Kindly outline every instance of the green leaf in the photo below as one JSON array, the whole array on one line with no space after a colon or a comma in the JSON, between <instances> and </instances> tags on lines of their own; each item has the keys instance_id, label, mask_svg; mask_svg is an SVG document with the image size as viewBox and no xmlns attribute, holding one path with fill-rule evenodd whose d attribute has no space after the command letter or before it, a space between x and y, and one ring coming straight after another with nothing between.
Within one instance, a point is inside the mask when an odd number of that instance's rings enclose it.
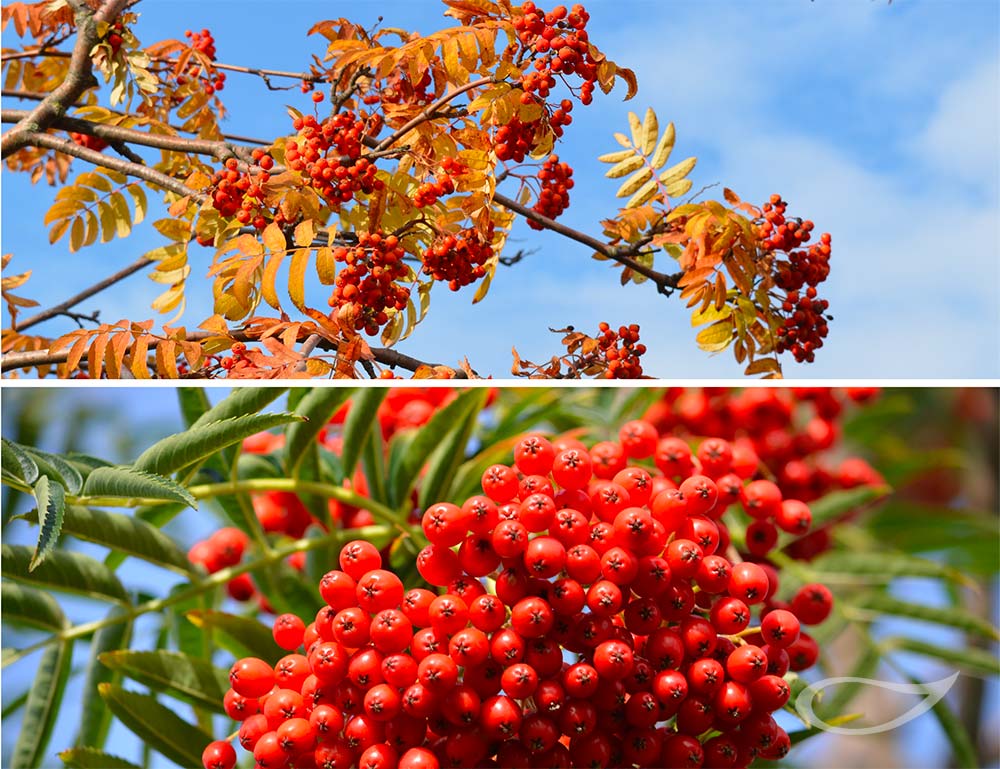
<instances>
[{"instance_id":1,"label":"green leaf","mask_svg":"<svg viewBox=\"0 0 1000 769\"><path fill-rule=\"evenodd\" d=\"M39 534L35 550L28 568L32 572L41 564L57 544L62 527L65 510L65 490L59 483L50 481L49 477L44 475L39 478L34 487L34 493L38 507L39 525Z\"/></svg>"},{"instance_id":2,"label":"green leaf","mask_svg":"<svg viewBox=\"0 0 1000 769\"><path fill-rule=\"evenodd\" d=\"M812 514L813 529L822 525L839 519L846 514L864 507L868 507L885 498L892 492L888 486L863 486L852 489L831 492L819 499L809 503L809 507Z\"/></svg>"},{"instance_id":3,"label":"green leaf","mask_svg":"<svg viewBox=\"0 0 1000 769\"><path fill-rule=\"evenodd\" d=\"M27 586L3 580L0 584L0 607L4 623L21 626L27 626L49 631L58 632L66 626L66 618L57 601L49 593Z\"/></svg>"},{"instance_id":4,"label":"green leaf","mask_svg":"<svg viewBox=\"0 0 1000 769\"><path fill-rule=\"evenodd\" d=\"M26 451L36 463L42 475L47 475L62 485L71 494L78 494L83 483L82 475L72 464L62 457L30 447L24 447Z\"/></svg>"},{"instance_id":5,"label":"green leaf","mask_svg":"<svg viewBox=\"0 0 1000 769\"><path fill-rule=\"evenodd\" d=\"M99 685L106 683L116 684L120 677L100 662L99 656L107 651L125 648L130 644L133 626L132 619L123 618L123 620L103 627L96 631L91 641L88 661L81 699L80 710L80 725L75 744L79 748L88 747L94 749L103 748L112 722L111 712L104 704L99 695ZM123 614L121 607L112 607L109 617Z\"/></svg>"},{"instance_id":6,"label":"green leaf","mask_svg":"<svg viewBox=\"0 0 1000 769\"><path fill-rule=\"evenodd\" d=\"M388 501L385 474L385 447L381 429L370 431L364 445L362 460L363 471L368 485L370 498L384 504Z\"/></svg>"},{"instance_id":7,"label":"green leaf","mask_svg":"<svg viewBox=\"0 0 1000 769\"><path fill-rule=\"evenodd\" d=\"M80 506L71 506L67 509L63 524L63 531L77 538L107 547L126 556L132 556L173 570L189 577L194 569L185 554L170 537L154 526L141 519L115 512ZM34 522L34 514L25 515L25 521Z\"/></svg>"},{"instance_id":8,"label":"green leaf","mask_svg":"<svg viewBox=\"0 0 1000 769\"><path fill-rule=\"evenodd\" d=\"M479 413L484 406L489 393L485 388L479 388L475 391L480 395L478 402L473 403L461 424L447 436L435 450L429 459L426 472L421 482L420 497L420 507L427 507L438 501L449 499L456 499L450 487L460 465L464 462L466 448L476 424Z\"/></svg>"},{"instance_id":9,"label":"green leaf","mask_svg":"<svg viewBox=\"0 0 1000 769\"><path fill-rule=\"evenodd\" d=\"M949 626L994 640L1000 640L1000 632L987 620L967 610L955 607L941 606L934 606L903 601L885 593L870 592L849 601L850 606L875 613L874 620L883 614L891 614Z\"/></svg>"},{"instance_id":10,"label":"green leaf","mask_svg":"<svg viewBox=\"0 0 1000 769\"><path fill-rule=\"evenodd\" d=\"M215 639L217 644L237 657L254 656L273 664L287 654L274 641L271 629L257 620L214 610L195 610L186 613L187 619L197 627L206 630L210 629L216 631Z\"/></svg>"},{"instance_id":11,"label":"green leaf","mask_svg":"<svg viewBox=\"0 0 1000 769\"><path fill-rule=\"evenodd\" d=\"M226 397L199 417L191 427L200 427L213 423L236 417L257 413L284 393L287 388L279 387L244 387L235 389Z\"/></svg>"},{"instance_id":12,"label":"green leaf","mask_svg":"<svg viewBox=\"0 0 1000 769\"><path fill-rule=\"evenodd\" d=\"M3 469L14 476L30 485L34 483L39 477L39 468L33 459L25 451L23 447L3 437L0 441L0 459Z\"/></svg>"},{"instance_id":13,"label":"green leaf","mask_svg":"<svg viewBox=\"0 0 1000 769\"><path fill-rule=\"evenodd\" d=\"M969 582L962 574L947 566L930 560L898 553L886 552L866 552L834 551L817 558L811 565L812 570L819 575L819 580L826 583L840 581L841 577L858 578L873 584L885 584L899 577L925 577L945 579L961 583Z\"/></svg>"},{"instance_id":14,"label":"green leaf","mask_svg":"<svg viewBox=\"0 0 1000 769\"><path fill-rule=\"evenodd\" d=\"M301 420L288 426L286 430L287 439L285 467L289 475L295 475L307 450L315 445L317 437L326 426L334 414L351 396L353 391L346 388L314 388L304 395L296 408L296 415Z\"/></svg>"},{"instance_id":15,"label":"green leaf","mask_svg":"<svg viewBox=\"0 0 1000 769\"><path fill-rule=\"evenodd\" d=\"M4 577L51 589L59 590L91 597L114 600L123 603L128 603L128 596L122 584L108 567L91 557L71 551L55 550L31 572L28 568L32 555L31 547L3 544L0 548L0 571Z\"/></svg>"},{"instance_id":16,"label":"green leaf","mask_svg":"<svg viewBox=\"0 0 1000 769\"><path fill-rule=\"evenodd\" d=\"M132 763L119 757L91 748L74 748L60 752L59 757L70 769L142 769Z\"/></svg>"},{"instance_id":17,"label":"green leaf","mask_svg":"<svg viewBox=\"0 0 1000 769\"><path fill-rule=\"evenodd\" d=\"M214 739L212 735L180 718L174 711L156 701L153 696L141 694L108 684L102 684L99 688L100 694L116 717L151 748L183 767L196 767L201 765L201 754L205 746Z\"/></svg>"},{"instance_id":18,"label":"green leaf","mask_svg":"<svg viewBox=\"0 0 1000 769\"><path fill-rule=\"evenodd\" d=\"M169 503L139 508L135 511L134 518L145 522L157 529L161 528L172 520L185 508L185 504ZM129 556L121 551L111 551L104 560L105 565L114 570Z\"/></svg>"},{"instance_id":19,"label":"green leaf","mask_svg":"<svg viewBox=\"0 0 1000 769\"><path fill-rule=\"evenodd\" d=\"M395 468L390 462L389 485L389 501L391 507L398 507L406 499L426 461L440 444L446 442L453 433L462 429L466 416L473 410L478 412L485 400L480 388L473 388L463 392L446 406L438 410L426 424L414 432L399 460Z\"/></svg>"},{"instance_id":20,"label":"green leaf","mask_svg":"<svg viewBox=\"0 0 1000 769\"><path fill-rule=\"evenodd\" d=\"M977 674L989 676L995 676L1000 675L1000 661L990 652L972 647L958 648L943 647L910 638L888 638L881 641L881 646L885 649L911 652L937 658L950 663L964 670Z\"/></svg>"},{"instance_id":21,"label":"green leaf","mask_svg":"<svg viewBox=\"0 0 1000 769\"><path fill-rule=\"evenodd\" d=\"M155 690L178 698L197 706L221 713L225 712L223 708L223 698L229 686L227 673L204 660L177 652L163 650L153 651L120 650L106 652L100 656L100 662L110 669L119 671L124 675Z\"/></svg>"},{"instance_id":22,"label":"green leaf","mask_svg":"<svg viewBox=\"0 0 1000 769\"><path fill-rule=\"evenodd\" d=\"M220 421L196 425L187 431L166 437L143 452L133 464L135 469L149 473L168 475L181 468L186 467L246 438L258 432L301 419L299 415L279 413L275 414L254 414L228 418Z\"/></svg>"},{"instance_id":23,"label":"green leaf","mask_svg":"<svg viewBox=\"0 0 1000 769\"><path fill-rule=\"evenodd\" d=\"M344 478L350 478L366 442L374 427L378 428L377 411L388 392L387 388L378 388L373 387L356 390L344 424L341 459Z\"/></svg>"},{"instance_id":24,"label":"green leaf","mask_svg":"<svg viewBox=\"0 0 1000 769\"><path fill-rule=\"evenodd\" d=\"M168 608L169 618L165 621L166 633L172 634L177 650L185 654L210 660L215 646L212 632L204 632L186 619L186 614L191 611L210 609L213 605L213 590L179 599ZM170 597L174 598L177 593L186 591L190 586L182 582L170 590ZM166 647L166 638L163 646Z\"/></svg>"},{"instance_id":25,"label":"green leaf","mask_svg":"<svg viewBox=\"0 0 1000 769\"><path fill-rule=\"evenodd\" d=\"M83 489L83 496L100 497L159 499L183 503L192 508L197 508L197 502L183 486L162 475L146 472L127 466L113 466L94 469L88 476Z\"/></svg>"},{"instance_id":26,"label":"green leaf","mask_svg":"<svg viewBox=\"0 0 1000 769\"><path fill-rule=\"evenodd\" d=\"M59 714L59 709L71 667L73 642L69 640L50 645L43 654L27 701L21 726L10 765L11 769L34 769L40 766L54 726Z\"/></svg>"}]
</instances>

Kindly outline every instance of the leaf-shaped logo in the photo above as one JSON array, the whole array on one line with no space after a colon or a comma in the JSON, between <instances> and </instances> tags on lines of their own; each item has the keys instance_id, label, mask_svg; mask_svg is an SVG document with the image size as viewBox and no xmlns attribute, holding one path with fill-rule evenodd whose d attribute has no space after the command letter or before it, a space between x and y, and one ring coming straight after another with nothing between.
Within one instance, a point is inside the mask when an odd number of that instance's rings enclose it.
<instances>
[{"instance_id":1,"label":"leaf-shaped logo","mask_svg":"<svg viewBox=\"0 0 1000 769\"><path fill-rule=\"evenodd\" d=\"M926 683L899 683L851 676L826 678L811 685L800 693L795 702L795 709L804 722L828 733L851 735L863 735L880 733L892 730L919 717L934 707L948 692L958 679L958 671L943 679ZM851 728L836 726L825 721L816 714L813 708L813 701L817 694L828 687L848 683L875 687L904 694L921 695L923 699L903 714L887 722L874 726Z\"/></svg>"}]
</instances>

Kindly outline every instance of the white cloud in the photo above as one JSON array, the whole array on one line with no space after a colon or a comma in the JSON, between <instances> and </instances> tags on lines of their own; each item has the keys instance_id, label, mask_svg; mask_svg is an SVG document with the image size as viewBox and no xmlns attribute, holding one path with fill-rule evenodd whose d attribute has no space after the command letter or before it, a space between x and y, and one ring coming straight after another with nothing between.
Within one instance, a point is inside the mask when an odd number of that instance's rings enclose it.
<instances>
[{"instance_id":1,"label":"white cloud","mask_svg":"<svg viewBox=\"0 0 1000 769\"><path fill-rule=\"evenodd\" d=\"M1000 58L991 56L968 71L966 75L951 83L941 95L935 113L923 130L914 137L911 148L918 162L926 162L943 173L978 186L995 195L1000 177Z\"/></svg>"}]
</instances>

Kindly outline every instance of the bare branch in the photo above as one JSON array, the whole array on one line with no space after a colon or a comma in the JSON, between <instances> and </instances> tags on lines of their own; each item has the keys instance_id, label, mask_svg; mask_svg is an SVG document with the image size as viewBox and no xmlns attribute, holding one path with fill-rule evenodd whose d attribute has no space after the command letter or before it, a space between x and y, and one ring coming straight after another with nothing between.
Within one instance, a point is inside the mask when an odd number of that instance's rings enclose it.
<instances>
[{"instance_id":1,"label":"bare branch","mask_svg":"<svg viewBox=\"0 0 1000 769\"><path fill-rule=\"evenodd\" d=\"M152 262L144 256L121 270L94 284L64 301L48 309L42 311L26 319L16 326L15 330L21 332L33 326L60 315L65 315L70 308L141 270Z\"/></svg>"},{"instance_id":2,"label":"bare branch","mask_svg":"<svg viewBox=\"0 0 1000 769\"><path fill-rule=\"evenodd\" d=\"M604 256L623 265L644 276L655 283L660 293L668 294L675 288L683 273L668 274L662 273L645 266L633 258L637 252L634 247L626 248L615 247L595 238L551 219L516 201L499 193L495 193L493 198L494 202L530 220L534 221L549 230L587 246Z\"/></svg>"}]
</instances>

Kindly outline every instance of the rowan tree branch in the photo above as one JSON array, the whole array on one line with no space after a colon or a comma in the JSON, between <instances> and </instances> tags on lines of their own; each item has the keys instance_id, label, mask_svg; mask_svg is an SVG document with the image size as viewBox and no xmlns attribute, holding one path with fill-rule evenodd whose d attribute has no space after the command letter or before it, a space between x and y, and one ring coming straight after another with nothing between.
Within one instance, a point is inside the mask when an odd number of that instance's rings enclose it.
<instances>
[{"instance_id":1,"label":"rowan tree branch","mask_svg":"<svg viewBox=\"0 0 1000 769\"><path fill-rule=\"evenodd\" d=\"M52 127L62 130L90 135L103 139L113 145L120 144L133 144L162 150L210 156L220 160L230 157L236 157L249 162L253 148L224 141L198 139L158 134L66 116L62 116L53 121ZM23 110L4 109L0 113L0 120L4 123L15 123L24 119L29 113Z\"/></svg>"},{"instance_id":2,"label":"rowan tree branch","mask_svg":"<svg viewBox=\"0 0 1000 769\"><path fill-rule=\"evenodd\" d=\"M390 147L414 128L433 117L437 111L458 96L470 90L496 82L494 78L488 77L472 81L451 92L447 93L431 104L420 113L394 132L374 145L375 152L379 152Z\"/></svg>"},{"instance_id":3,"label":"rowan tree branch","mask_svg":"<svg viewBox=\"0 0 1000 769\"><path fill-rule=\"evenodd\" d=\"M153 261L143 256L124 268L85 289L66 300L52 307L33 315L14 327L15 331L21 332L33 326L57 316L65 314L72 307L141 270Z\"/></svg>"},{"instance_id":4,"label":"rowan tree branch","mask_svg":"<svg viewBox=\"0 0 1000 769\"><path fill-rule=\"evenodd\" d=\"M24 146L36 146L55 150L89 162L96 166L102 166L129 176L141 179L161 188L183 196L190 196L200 202L207 200L208 196L189 187L182 182L168 175L144 165L117 158L111 157L100 152L83 147L70 140L43 133L30 132L25 135Z\"/></svg>"},{"instance_id":5,"label":"rowan tree branch","mask_svg":"<svg viewBox=\"0 0 1000 769\"><path fill-rule=\"evenodd\" d=\"M666 274L647 267L633 258L638 252L636 247L620 247L614 246L560 223L541 214L509 197L497 192L493 197L494 202L524 217L541 225L549 230L587 246L609 259L615 261L654 282L659 292L668 295L674 290L684 273ZM639 243L638 248L643 246Z\"/></svg>"},{"instance_id":6,"label":"rowan tree branch","mask_svg":"<svg viewBox=\"0 0 1000 769\"><path fill-rule=\"evenodd\" d=\"M85 3L73 3L77 36L71 56L69 69L63 82L44 98L39 103L28 115L0 137L0 157L4 158L30 143L29 139L33 134L46 131L56 119L64 115L87 89L98 84L92 70L90 52L98 40L98 23L108 22L118 15L129 0L107 0L95 14Z\"/></svg>"},{"instance_id":7,"label":"rowan tree branch","mask_svg":"<svg viewBox=\"0 0 1000 769\"><path fill-rule=\"evenodd\" d=\"M0 371L5 372L20 369L63 363L68 359L70 349L53 353L47 350L21 352L4 354L0 363ZM413 372L422 367L435 367L441 365L424 361L388 348L371 348L371 351L377 363L393 368L401 368ZM187 341L199 342L220 335L214 332L194 332L186 336ZM235 341L254 342L260 341L242 331L231 331L228 336ZM336 345L322 338L315 347L326 350L335 350ZM152 352L163 340L153 338L149 343L148 348ZM454 369L457 379L467 379L466 374L459 369Z\"/></svg>"}]
</instances>

